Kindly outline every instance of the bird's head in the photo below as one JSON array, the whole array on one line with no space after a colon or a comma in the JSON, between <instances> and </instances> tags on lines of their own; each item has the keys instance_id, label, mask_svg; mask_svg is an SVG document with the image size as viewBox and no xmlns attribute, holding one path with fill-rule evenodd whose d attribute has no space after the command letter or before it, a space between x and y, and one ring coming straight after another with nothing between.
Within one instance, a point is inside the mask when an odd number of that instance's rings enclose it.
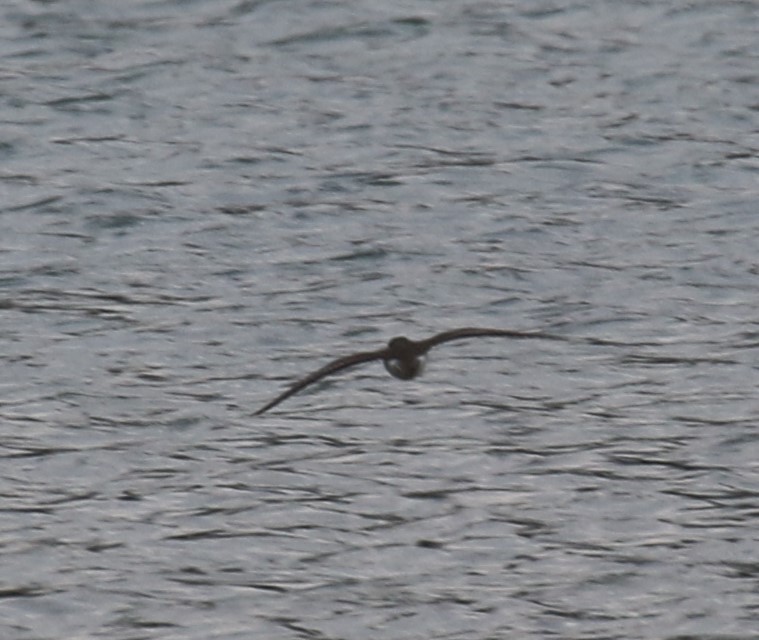
<instances>
[{"instance_id":1,"label":"bird's head","mask_svg":"<svg viewBox=\"0 0 759 640\"><path fill-rule=\"evenodd\" d=\"M396 357L402 357L406 354L411 354L414 350L414 342L403 336L391 338L388 344L389 351Z\"/></svg>"},{"instance_id":2,"label":"bird's head","mask_svg":"<svg viewBox=\"0 0 759 640\"><path fill-rule=\"evenodd\" d=\"M388 354L383 360L383 364L388 372L395 377L404 380L412 379L421 373L423 369L424 360L417 344L404 336L392 338L389 342L387 350Z\"/></svg>"}]
</instances>

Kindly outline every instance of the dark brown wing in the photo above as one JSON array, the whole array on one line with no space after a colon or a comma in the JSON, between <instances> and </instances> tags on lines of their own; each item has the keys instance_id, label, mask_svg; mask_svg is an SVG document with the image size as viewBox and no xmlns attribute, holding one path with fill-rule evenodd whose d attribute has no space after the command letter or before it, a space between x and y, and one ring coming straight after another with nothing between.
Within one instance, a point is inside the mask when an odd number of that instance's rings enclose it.
<instances>
[{"instance_id":1,"label":"dark brown wing","mask_svg":"<svg viewBox=\"0 0 759 640\"><path fill-rule=\"evenodd\" d=\"M525 331L502 329L468 327L445 331L425 340L419 341L419 343L424 352L437 345L445 342L462 339L477 337L505 337L517 339L537 339L562 340L560 336L550 334L539 331Z\"/></svg>"},{"instance_id":2,"label":"dark brown wing","mask_svg":"<svg viewBox=\"0 0 759 640\"><path fill-rule=\"evenodd\" d=\"M265 405L254 414L261 415L287 398L322 378L347 368L375 360L384 358L386 355L386 349L374 351L358 353L340 358L328 364L295 383L281 394Z\"/></svg>"}]
</instances>

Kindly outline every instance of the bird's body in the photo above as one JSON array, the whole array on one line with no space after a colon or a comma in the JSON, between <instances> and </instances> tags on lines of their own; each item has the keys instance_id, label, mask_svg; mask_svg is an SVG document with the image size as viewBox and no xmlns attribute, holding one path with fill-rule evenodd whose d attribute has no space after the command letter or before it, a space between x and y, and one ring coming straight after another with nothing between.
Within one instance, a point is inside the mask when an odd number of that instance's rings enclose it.
<instances>
[{"instance_id":1,"label":"bird's body","mask_svg":"<svg viewBox=\"0 0 759 640\"><path fill-rule=\"evenodd\" d=\"M415 378L422 372L425 356L432 347L449 341L475 337L496 337L554 339L560 339L556 336L540 332L482 328L462 328L443 332L424 340L416 341L403 337L396 337L390 340L386 348L373 351L360 352L337 359L300 380L257 411L256 415L262 414L297 392L326 376L357 365L376 360L382 360L387 371L396 378L407 380Z\"/></svg>"}]
</instances>

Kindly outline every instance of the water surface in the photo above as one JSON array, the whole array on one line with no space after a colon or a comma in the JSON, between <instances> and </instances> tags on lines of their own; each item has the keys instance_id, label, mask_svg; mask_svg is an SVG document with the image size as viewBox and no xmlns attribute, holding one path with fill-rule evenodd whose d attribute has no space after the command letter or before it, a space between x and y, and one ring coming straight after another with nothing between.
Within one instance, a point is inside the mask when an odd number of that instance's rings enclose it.
<instances>
[{"instance_id":1,"label":"water surface","mask_svg":"<svg viewBox=\"0 0 759 640\"><path fill-rule=\"evenodd\" d=\"M3 114L0 143L1 509L0 631L17 640L72 638L369 638L373 640L529 638L755 638L759 622L757 384L758 105L757 8L750 2L403 2L173 1L120 3L13 1L0 10ZM459 325L552 330L566 341L473 340L434 349L424 377L406 383L390 378L378 363L329 379L258 418L253 412L296 378L347 352L377 348L395 334L418 338Z\"/></svg>"}]
</instances>

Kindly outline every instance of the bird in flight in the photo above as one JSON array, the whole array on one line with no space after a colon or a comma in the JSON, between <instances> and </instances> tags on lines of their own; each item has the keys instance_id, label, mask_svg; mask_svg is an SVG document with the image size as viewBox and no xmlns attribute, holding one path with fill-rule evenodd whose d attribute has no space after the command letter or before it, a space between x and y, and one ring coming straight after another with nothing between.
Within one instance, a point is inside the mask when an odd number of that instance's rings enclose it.
<instances>
[{"instance_id":1,"label":"bird in flight","mask_svg":"<svg viewBox=\"0 0 759 640\"><path fill-rule=\"evenodd\" d=\"M496 336L523 339L542 339L557 340L561 337L537 331L524 331L484 328L461 328L442 332L424 340L416 341L403 337L393 337L385 348L372 351L361 352L339 358L299 380L258 410L255 415L261 415L295 393L327 376L351 367L381 359L387 371L395 377L404 380L412 379L421 373L424 362L424 357L431 348L446 342L476 337L492 337Z\"/></svg>"}]
</instances>

